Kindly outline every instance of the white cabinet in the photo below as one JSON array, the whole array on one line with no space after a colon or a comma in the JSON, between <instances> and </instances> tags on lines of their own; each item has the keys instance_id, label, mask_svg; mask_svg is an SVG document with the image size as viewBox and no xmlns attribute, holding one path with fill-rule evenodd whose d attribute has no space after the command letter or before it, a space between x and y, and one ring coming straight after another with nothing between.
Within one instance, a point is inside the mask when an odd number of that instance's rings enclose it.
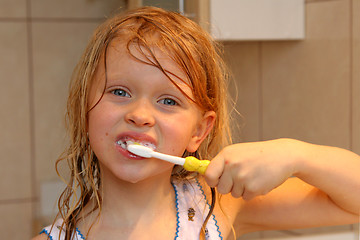
<instances>
[{"instance_id":1,"label":"white cabinet","mask_svg":"<svg viewBox=\"0 0 360 240\"><path fill-rule=\"evenodd\" d=\"M305 6L304 0L210 0L209 10L210 8L210 29L212 34L216 39L223 40L295 40L304 39L305 35L305 17L304 10Z\"/></svg>"},{"instance_id":2,"label":"white cabinet","mask_svg":"<svg viewBox=\"0 0 360 240\"><path fill-rule=\"evenodd\" d=\"M305 35L305 0L128 0L128 7L132 8L147 5L153 5L181 12L185 15L197 22L211 33L217 40L297 40L304 39Z\"/></svg>"}]
</instances>

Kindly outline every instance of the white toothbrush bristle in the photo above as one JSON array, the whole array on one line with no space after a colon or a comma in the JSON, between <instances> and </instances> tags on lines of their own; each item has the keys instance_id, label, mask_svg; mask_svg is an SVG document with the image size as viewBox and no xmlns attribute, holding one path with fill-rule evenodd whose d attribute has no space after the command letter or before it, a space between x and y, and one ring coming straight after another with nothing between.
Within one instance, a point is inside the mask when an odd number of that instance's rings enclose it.
<instances>
[{"instance_id":1,"label":"white toothbrush bristle","mask_svg":"<svg viewBox=\"0 0 360 240\"><path fill-rule=\"evenodd\" d=\"M153 157L151 153L154 151L152 149L146 146L141 145L136 143L132 143L127 145L127 150L132 153L142 157L149 158Z\"/></svg>"}]
</instances>

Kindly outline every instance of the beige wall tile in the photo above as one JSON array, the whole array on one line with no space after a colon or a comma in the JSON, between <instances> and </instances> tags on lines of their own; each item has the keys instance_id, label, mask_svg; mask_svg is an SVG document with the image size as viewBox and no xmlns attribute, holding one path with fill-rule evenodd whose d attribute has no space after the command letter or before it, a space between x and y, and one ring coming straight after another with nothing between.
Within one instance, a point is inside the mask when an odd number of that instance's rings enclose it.
<instances>
[{"instance_id":1,"label":"beige wall tile","mask_svg":"<svg viewBox=\"0 0 360 240\"><path fill-rule=\"evenodd\" d=\"M330 226L314 228L303 229L299 229L291 230L291 232L295 235L304 235L321 234L330 233L347 232L351 232L353 228L352 229L352 225L341 225L337 226Z\"/></svg>"},{"instance_id":2,"label":"beige wall tile","mask_svg":"<svg viewBox=\"0 0 360 240\"><path fill-rule=\"evenodd\" d=\"M262 234L262 238L265 239L286 239L287 237L296 236L297 236L295 232L295 234L291 231L263 231Z\"/></svg>"},{"instance_id":3,"label":"beige wall tile","mask_svg":"<svg viewBox=\"0 0 360 240\"><path fill-rule=\"evenodd\" d=\"M350 9L350 0L330 1L326 1L310 0L306 5L305 13L306 15L306 39L310 39L314 40L319 39L333 39L331 40L339 39L343 39L348 36L349 29Z\"/></svg>"},{"instance_id":4,"label":"beige wall tile","mask_svg":"<svg viewBox=\"0 0 360 240\"><path fill-rule=\"evenodd\" d=\"M336 226L320 227L316 228L300 229L291 230L279 231L265 231L261 232L262 238L263 239L285 239L283 240L290 239L298 239L296 238L306 239L306 237L312 238L313 240L317 236L321 237L322 240L325 234L328 234L333 235L343 233L352 233L353 229L352 225L339 225L341 226Z\"/></svg>"},{"instance_id":5,"label":"beige wall tile","mask_svg":"<svg viewBox=\"0 0 360 240\"><path fill-rule=\"evenodd\" d=\"M31 197L30 158L30 128L29 95L29 82L28 73L26 23L0 23L0 69L2 86L0 89L0 110L1 114L0 135L0 150L1 154L0 163L0 174L1 178L0 185L0 199L26 198Z\"/></svg>"},{"instance_id":6,"label":"beige wall tile","mask_svg":"<svg viewBox=\"0 0 360 240\"><path fill-rule=\"evenodd\" d=\"M353 138L353 149L356 153L360 154L360 1L356 0L352 0L353 5L352 13L353 21L352 19L353 29L352 27L353 33L353 45L352 54L353 60L352 64L353 76L352 74L353 80Z\"/></svg>"},{"instance_id":7,"label":"beige wall tile","mask_svg":"<svg viewBox=\"0 0 360 240\"><path fill-rule=\"evenodd\" d=\"M295 42L270 42L264 43L262 64L263 68L262 82L264 111L263 113L264 139L283 137L290 137L312 142L348 148L350 143L350 76L349 15L349 1L325 1L321 3L307 4L307 36L305 41Z\"/></svg>"},{"instance_id":8,"label":"beige wall tile","mask_svg":"<svg viewBox=\"0 0 360 240\"><path fill-rule=\"evenodd\" d=\"M356 238L354 239L360 239L360 221L359 219L359 223L355 224L353 224L353 230Z\"/></svg>"},{"instance_id":9,"label":"beige wall tile","mask_svg":"<svg viewBox=\"0 0 360 240\"><path fill-rule=\"evenodd\" d=\"M325 234L327 233L322 234L318 234L301 236L296 236L298 235L292 236L290 235L286 237L278 236L270 237L272 236L266 237L264 237L264 239L269 240L354 240L355 238L354 234L351 232L337 232L339 233L335 233Z\"/></svg>"},{"instance_id":10,"label":"beige wall tile","mask_svg":"<svg viewBox=\"0 0 360 240\"><path fill-rule=\"evenodd\" d=\"M54 167L55 161L63 151L66 142L64 126L64 117L68 86L72 72L84 49L93 31L98 24L94 23L48 23L33 23L34 79L35 115L36 157L36 169L38 183L45 180L58 179Z\"/></svg>"},{"instance_id":11,"label":"beige wall tile","mask_svg":"<svg viewBox=\"0 0 360 240\"><path fill-rule=\"evenodd\" d=\"M118 12L120 8L126 8L125 0L91 0L93 1L85 0L61 0L63 1L55 0L31 0L31 9L33 17L58 18L101 18L105 17L114 12Z\"/></svg>"},{"instance_id":12,"label":"beige wall tile","mask_svg":"<svg viewBox=\"0 0 360 240\"><path fill-rule=\"evenodd\" d=\"M233 97L236 101L236 108L243 117L236 116L236 122L242 130L239 133L239 129L235 128L234 135L236 134L240 136L235 136L235 140L240 138L241 141L253 141L258 140L260 136L259 129L259 83L259 44L255 42L225 42L225 56L226 62L230 69L233 82L235 82L235 86L231 85L230 90Z\"/></svg>"},{"instance_id":13,"label":"beige wall tile","mask_svg":"<svg viewBox=\"0 0 360 240\"><path fill-rule=\"evenodd\" d=\"M262 237L262 233L260 232L253 232L255 233L251 233L245 234L237 238L239 240L254 240L263 239Z\"/></svg>"},{"instance_id":14,"label":"beige wall tile","mask_svg":"<svg viewBox=\"0 0 360 240\"><path fill-rule=\"evenodd\" d=\"M8 204L0 204L0 214L1 218L0 223L0 239L22 240L27 239L31 239L33 236L32 230L31 207L31 203L10 203Z\"/></svg>"},{"instance_id":15,"label":"beige wall tile","mask_svg":"<svg viewBox=\"0 0 360 240\"><path fill-rule=\"evenodd\" d=\"M26 17L26 0L0 0L0 17L9 18L15 18L13 17L20 18L18 17L22 18Z\"/></svg>"}]
</instances>

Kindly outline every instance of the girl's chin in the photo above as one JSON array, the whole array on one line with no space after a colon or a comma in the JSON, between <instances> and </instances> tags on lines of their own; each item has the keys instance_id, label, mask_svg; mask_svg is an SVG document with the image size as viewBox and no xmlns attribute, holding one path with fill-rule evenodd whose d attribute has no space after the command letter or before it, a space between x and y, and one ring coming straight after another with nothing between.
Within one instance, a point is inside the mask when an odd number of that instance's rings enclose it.
<instances>
[{"instance_id":1,"label":"girl's chin","mask_svg":"<svg viewBox=\"0 0 360 240\"><path fill-rule=\"evenodd\" d=\"M165 178L169 179L171 175L173 167L173 165L166 162L166 166L154 166L150 168L144 169L146 168L138 169L141 167L135 168L130 168L122 169L116 172L112 171L107 174L111 174L121 182L134 184L141 183L145 181L149 181L154 180L158 181L160 179ZM103 174L107 175L106 173Z\"/></svg>"},{"instance_id":2,"label":"girl's chin","mask_svg":"<svg viewBox=\"0 0 360 240\"><path fill-rule=\"evenodd\" d=\"M118 180L120 180L127 183L134 184L138 184L146 182L150 182L152 180L156 177L157 181L159 175L149 175L147 176L130 176L125 178L123 177ZM169 176L166 176L167 179L169 179Z\"/></svg>"}]
</instances>

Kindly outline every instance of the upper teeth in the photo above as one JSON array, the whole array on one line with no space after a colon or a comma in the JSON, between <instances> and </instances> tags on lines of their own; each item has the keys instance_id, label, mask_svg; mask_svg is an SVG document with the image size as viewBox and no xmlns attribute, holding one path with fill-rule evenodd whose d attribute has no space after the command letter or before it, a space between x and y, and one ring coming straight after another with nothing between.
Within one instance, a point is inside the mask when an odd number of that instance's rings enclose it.
<instances>
[{"instance_id":1,"label":"upper teeth","mask_svg":"<svg viewBox=\"0 0 360 240\"><path fill-rule=\"evenodd\" d=\"M148 147L154 150L155 150L156 146L153 144L149 142L141 142L133 140L119 140L118 139L117 144L121 146L122 148L127 149L127 147L128 145L136 143L136 144L140 144L140 145Z\"/></svg>"},{"instance_id":2,"label":"upper teeth","mask_svg":"<svg viewBox=\"0 0 360 240\"><path fill-rule=\"evenodd\" d=\"M117 140L117 144L121 146L122 148L127 149L127 144L131 144L126 141L119 140L118 142Z\"/></svg>"}]
</instances>

